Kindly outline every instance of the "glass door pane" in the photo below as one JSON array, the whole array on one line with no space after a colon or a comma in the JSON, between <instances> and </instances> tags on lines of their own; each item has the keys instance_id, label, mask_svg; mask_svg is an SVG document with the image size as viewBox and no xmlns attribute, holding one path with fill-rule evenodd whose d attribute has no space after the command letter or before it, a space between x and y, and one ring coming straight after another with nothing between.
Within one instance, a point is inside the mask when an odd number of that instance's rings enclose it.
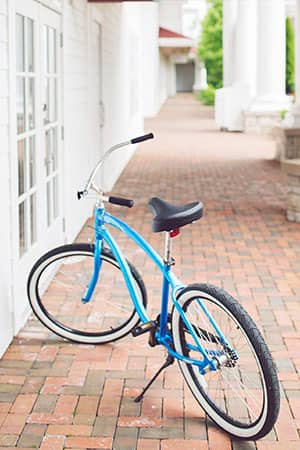
<instances>
[{"instance_id":1,"label":"glass door pane","mask_svg":"<svg viewBox=\"0 0 300 450\"><path fill-rule=\"evenodd\" d=\"M43 117L44 133L45 151L46 155L45 160L46 171L47 201L47 220L48 226L52 225L59 214L58 180L59 176L58 151L58 95L57 91L58 75L57 71L58 67L57 61L58 53L58 34L56 29L47 25L44 25L43 37L44 61L43 99Z\"/></svg>"},{"instance_id":2,"label":"glass door pane","mask_svg":"<svg viewBox=\"0 0 300 450\"><path fill-rule=\"evenodd\" d=\"M20 134L24 132L25 130L25 78L20 76L21 77L17 77L16 92L16 103L17 123L17 133Z\"/></svg>"},{"instance_id":3,"label":"glass door pane","mask_svg":"<svg viewBox=\"0 0 300 450\"><path fill-rule=\"evenodd\" d=\"M25 43L24 36L24 16L17 14L16 17L16 68L17 72L24 72L25 70L25 56L24 41Z\"/></svg>"},{"instance_id":4,"label":"glass door pane","mask_svg":"<svg viewBox=\"0 0 300 450\"><path fill-rule=\"evenodd\" d=\"M18 207L19 229L19 256L22 257L37 240L37 224L36 209L37 197L36 174L36 153L35 149L36 129L36 94L35 50L35 42L36 24L32 19L19 14L16 14L16 94L17 134L18 174Z\"/></svg>"}]
</instances>

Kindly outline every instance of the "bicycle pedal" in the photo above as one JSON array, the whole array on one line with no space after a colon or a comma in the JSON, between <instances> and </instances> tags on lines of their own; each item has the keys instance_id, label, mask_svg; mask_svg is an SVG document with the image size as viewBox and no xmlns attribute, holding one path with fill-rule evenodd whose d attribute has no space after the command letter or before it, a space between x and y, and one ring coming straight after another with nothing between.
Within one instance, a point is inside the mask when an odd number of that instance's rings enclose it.
<instances>
[{"instance_id":1,"label":"bicycle pedal","mask_svg":"<svg viewBox=\"0 0 300 450\"><path fill-rule=\"evenodd\" d=\"M156 321L150 321L139 325L133 329L132 333L133 337L136 337L148 332L152 331L152 330L156 329L157 325Z\"/></svg>"}]
</instances>

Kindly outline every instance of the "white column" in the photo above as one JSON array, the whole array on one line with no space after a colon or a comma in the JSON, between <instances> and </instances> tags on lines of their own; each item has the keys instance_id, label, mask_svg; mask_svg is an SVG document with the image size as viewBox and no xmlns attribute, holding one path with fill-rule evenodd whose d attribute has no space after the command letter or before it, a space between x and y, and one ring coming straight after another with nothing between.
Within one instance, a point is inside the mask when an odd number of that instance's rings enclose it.
<instances>
[{"instance_id":1,"label":"white column","mask_svg":"<svg viewBox=\"0 0 300 450\"><path fill-rule=\"evenodd\" d=\"M257 6L257 28L258 32L257 39L257 97L251 109L257 111L274 111L282 109L288 106L289 102L288 98L285 94L285 69L286 65L285 58L285 44L286 40L285 21L285 0L259 0Z\"/></svg>"},{"instance_id":2,"label":"white column","mask_svg":"<svg viewBox=\"0 0 300 450\"><path fill-rule=\"evenodd\" d=\"M169 86L169 90L168 94L171 96L176 96L177 91L176 80L176 65L174 60L170 59L169 68L169 76L170 76L169 80L170 84Z\"/></svg>"},{"instance_id":3,"label":"white column","mask_svg":"<svg viewBox=\"0 0 300 450\"><path fill-rule=\"evenodd\" d=\"M194 63L195 65L195 77L194 81L193 90L195 92L207 89L208 85L207 84L207 72L205 67L202 62L201 64L200 62L196 56Z\"/></svg>"},{"instance_id":4,"label":"white column","mask_svg":"<svg viewBox=\"0 0 300 450\"><path fill-rule=\"evenodd\" d=\"M257 20L256 22L257 9L256 0L241 0L238 2L235 38L234 59L234 73L233 82L236 83L246 85L249 87L249 95L255 95L256 91L256 32Z\"/></svg>"},{"instance_id":5,"label":"white column","mask_svg":"<svg viewBox=\"0 0 300 450\"><path fill-rule=\"evenodd\" d=\"M232 85L233 80L233 67L234 53L235 31L237 15L237 0L224 0L223 3L223 85L224 87Z\"/></svg>"},{"instance_id":6,"label":"white column","mask_svg":"<svg viewBox=\"0 0 300 450\"><path fill-rule=\"evenodd\" d=\"M244 128L244 110L248 108L251 101L255 94L256 80L256 0L240 0L236 2L232 0L224 0L223 5L225 9L224 14L225 23L223 25L223 32L225 48L223 65L224 69L224 88L217 92L215 106L217 122L221 127L233 131L242 131Z\"/></svg>"}]
</instances>

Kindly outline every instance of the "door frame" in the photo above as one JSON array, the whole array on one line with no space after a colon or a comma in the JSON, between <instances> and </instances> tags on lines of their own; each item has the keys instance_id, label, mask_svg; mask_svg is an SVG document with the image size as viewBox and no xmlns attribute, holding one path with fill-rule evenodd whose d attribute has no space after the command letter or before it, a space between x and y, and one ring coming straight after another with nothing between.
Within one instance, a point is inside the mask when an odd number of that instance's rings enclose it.
<instances>
[{"instance_id":1,"label":"door frame","mask_svg":"<svg viewBox=\"0 0 300 450\"><path fill-rule=\"evenodd\" d=\"M18 188L18 165L16 109L16 19L16 14L19 13L27 17L31 17L35 22L35 32L40 37L41 20L42 14L48 10L52 14L56 14L60 19L60 33L62 30L62 17L61 13L54 9L50 8L36 0L10 0L8 11L8 33L9 41L8 48L9 90L9 163L10 169L9 178L10 202L9 214L11 226L10 239L10 249L11 297L10 301L13 331L14 336L17 333L28 317L30 310L29 304L26 301L26 286L22 286L19 280L19 267L20 263L19 252ZM40 40L35 37L34 42L36 47L34 51L36 66L35 71L38 81L35 87L35 94L34 107L35 115L36 143L37 155L36 166L41 163L41 156L38 151L41 145L41 126L42 114L37 111L37 107L41 102L41 86L42 78L41 45ZM29 268L45 249L45 239L42 232L40 233L37 240L22 257L22 263ZM62 52L60 47L58 47L58 61L60 73L60 80L57 97L60 103L59 112L60 116L58 119L62 125L63 98L61 94L62 84ZM22 300L18 298L21 292L25 294L25 301L23 300L21 309L16 308L17 302ZM63 195L60 195L61 199L61 212L62 218L64 209ZM64 173L63 158L61 155L61 173ZM39 201L37 204L37 211L39 211ZM40 165L39 172L43 171ZM61 147L64 144L60 142ZM59 125L59 133L61 132Z\"/></svg>"},{"instance_id":2,"label":"door frame","mask_svg":"<svg viewBox=\"0 0 300 450\"><path fill-rule=\"evenodd\" d=\"M57 68L56 73L58 74L57 81L56 103L57 109L57 118L55 122L57 122L57 143L58 165L58 170L59 184L58 188L59 192L58 196L59 200L59 215L54 220L49 227L46 225L45 229L48 235L48 247L52 247L58 244L54 238L52 242L51 240L52 235L57 233L61 236L60 243L64 242L65 235L64 214L64 175L64 145L62 133L63 131L63 91L62 84L63 80L62 63L63 55L61 43L61 36L63 31L62 16L55 11L42 5L40 6L40 31L45 24L51 27L55 27L57 18L60 17L60 25L57 37L57 49L58 53L57 58ZM46 175L44 179L44 187L45 191L44 196L46 200L47 197ZM42 136L41 148L44 148L44 154L46 154L45 149L45 143L44 136ZM42 69L40 76L41 76L41 82L44 82L44 74ZM42 135L44 131L45 125L41 122ZM50 16L47 22L46 14L51 14L51 19Z\"/></svg>"}]
</instances>

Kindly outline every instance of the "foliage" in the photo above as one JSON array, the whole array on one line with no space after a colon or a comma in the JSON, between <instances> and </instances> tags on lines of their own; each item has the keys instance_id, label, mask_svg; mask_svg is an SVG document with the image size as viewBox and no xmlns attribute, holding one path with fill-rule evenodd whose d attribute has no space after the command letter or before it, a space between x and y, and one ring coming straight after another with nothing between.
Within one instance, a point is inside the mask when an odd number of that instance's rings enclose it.
<instances>
[{"instance_id":1,"label":"foliage","mask_svg":"<svg viewBox=\"0 0 300 450\"><path fill-rule=\"evenodd\" d=\"M284 109L280 111L279 112L280 120L283 121L285 119L286 115L289 111L288 109Z\"/></svg>"},{"instance_id":2,"label":"foliage","mask_svg":"<svg viewBox=\"0 0 300 450\"><path fill-rule=\"evenodd\" d=\"M294 29L290 18L288 16L286 19L286 93L289 94L294 93L295 87L295 44Z\"/></svg>"},{"instance_id":3,"label":"foliage","mask_svg":"<svg viewBox=\"0 0 300 450\"><path fill-rule=\"evenodd\" d=\"M200 58L204 63L207 70L207 79L209 86L216 89L222 87L223 71L222 40L222 10L223 0L208 0L209 8L207 14L202 23L202 28L201 39L198 48L198 54Z\"/></svg>"},{"instance_id":4,"label":"foliage","mask_svg":"<svg viewBox=\"0 0 300 450\"><path fill-rule=\"evenodd\" d=\"M215 88L209 85L207 89L199 92L199 100L205 105L214 105L215 99Z\"/></svg>"},{"instance_id":5,"label":"foliage","mask_svg":"<svg viewBox=\"0 0 300 450\"><path fill-rule=\"evenodd\" d=\"M213 105L215 95L213 90L222 87L223 77L222 32L222 10L223 0L208 0L209 8L207 14L202 23L202 28L201 39L198 48L198 55L204 63L207 70L207 79L209 87L204 91L200 91L199 98L205 105ZM294 93L295 89L295 43L294 30L291 19L287 16L286 21L286 92L289 94Z\"/></svg>"}]
</instances>

